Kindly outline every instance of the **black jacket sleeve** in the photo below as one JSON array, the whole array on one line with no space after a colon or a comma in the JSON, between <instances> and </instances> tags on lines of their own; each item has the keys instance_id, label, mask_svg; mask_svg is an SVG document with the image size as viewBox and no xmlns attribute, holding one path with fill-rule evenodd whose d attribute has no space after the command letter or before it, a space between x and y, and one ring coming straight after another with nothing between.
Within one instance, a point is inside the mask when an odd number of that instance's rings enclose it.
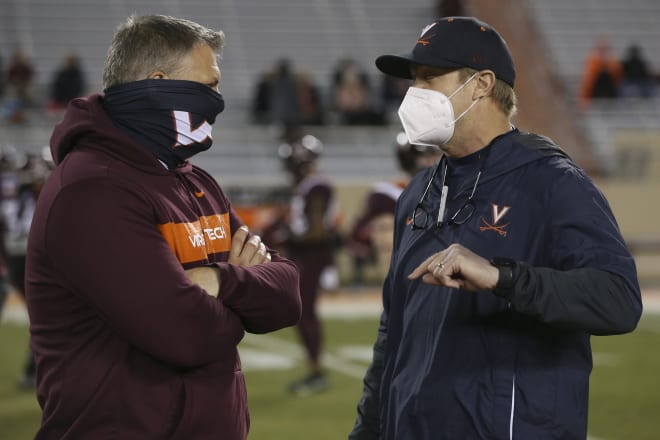
<instances>
[{"instance_id":1,"label":"black jacket sleeve","mask_svg":"<svg viewBox=\"0 0 660 440\"><path fill-rule=\"evenodd\" d=\"M639 293L631 288L622 276L602 270L591 268L583 268L564 271L540 267L531 267L524 263L518 263L515 270L517 279L512 288L495 293L508 299L515 311L530 315L541 321L561 328L584 331L596 335L607 335L627 333L634 330L641 316L642 305Z\"/></svg>"},{"instance_id":2,"label":"black jacket sleeve","mask_svg":"<svg viewBox=\"0 0 660 440\"><path fill-rule=\"evenodd\" d=\"M546 226L539 233L543 234L547 248L541 257L529 261L522 254L520 260L527 262L518 264L514 287L502 295L508 298L516 311L532 316L543 322L560 328L598 335L620 334L632 331L636 326L642 311L641 295L634 260L626 246L609 204L602 193L583 171L560 160L539 171L549 170L549 174L542 177L547 184L544 189L544 211L547 216Z\"/></svg>"}]
</instances>

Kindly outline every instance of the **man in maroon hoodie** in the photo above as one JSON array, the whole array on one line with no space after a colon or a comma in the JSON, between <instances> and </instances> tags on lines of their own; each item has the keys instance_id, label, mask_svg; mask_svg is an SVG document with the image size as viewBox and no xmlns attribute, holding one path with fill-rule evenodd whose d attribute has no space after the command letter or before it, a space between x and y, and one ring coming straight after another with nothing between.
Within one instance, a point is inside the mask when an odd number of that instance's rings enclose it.
<instances>
[{"instance_id":1,"label":"man in maroon hoodie","mask_svg":"<svg viewBox=\"0 0 660 440\"><path fill-rule=\"evenodd\" d=\"M221 76L216 60L224 41L224 34L185 20L162 16L130 17L115 33L104 67L104 93L74 100L52 135L51 147L57 166L43 188L34 216L27 254L27 302L31 325L31 342L37 363L37 396L44 413L36 439L205 439L244 440L250 425L245 388L237 347L245 332L264 333L297 323L301 310L296 267L249 233L212 177L186 159L212 145L211 125L225 106L217 87Z\"/></svg>"}]
</instances>

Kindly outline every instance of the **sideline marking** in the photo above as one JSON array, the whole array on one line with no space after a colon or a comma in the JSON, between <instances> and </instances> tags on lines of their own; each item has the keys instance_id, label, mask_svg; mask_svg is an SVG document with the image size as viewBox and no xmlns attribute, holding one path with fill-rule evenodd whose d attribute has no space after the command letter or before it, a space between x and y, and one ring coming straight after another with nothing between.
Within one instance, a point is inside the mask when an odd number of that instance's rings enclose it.
<instances>
[{"instance_id":1,"label":"sideline marking","mask_svg":"<svg viewBox=\"0 0 660 440\"><path fill-rule=\"evenodd\" d=\"M249 348L239 348L240 358L243 371L257 371L280 370L285 370L293 368L295 366L295 362L293 358L289 356L272 352L272 351L257 350Z\"/></svg>"},{"instance_id":2,"label":"sideline marking","mask_svg":"<svg viewBox=\"0 0 660 440\"><path fill-rule=\"evenodd\" d=\"M302 348L299 344L268 335L258 335L246 334L243 341L252 346L269 350L273 350L279 353L290 356L294 359L301 360L305 358ZM326 368L353 378L360 379L364 377L367 367L366 365L357 365L327 353L321 355L321 364Z\"/></svg>"},{"instance_id":3,"label":"sideline marking","mask_svg":"<svg viewBox=\"0 0 660 440\"><path fill-rule=\"evenodd\" d=\"M373 356L373 345L343 345L338 348L338 353L341 358L346 359L363 362L370 364L372 360Z\"/></svg>"}]
</instances>

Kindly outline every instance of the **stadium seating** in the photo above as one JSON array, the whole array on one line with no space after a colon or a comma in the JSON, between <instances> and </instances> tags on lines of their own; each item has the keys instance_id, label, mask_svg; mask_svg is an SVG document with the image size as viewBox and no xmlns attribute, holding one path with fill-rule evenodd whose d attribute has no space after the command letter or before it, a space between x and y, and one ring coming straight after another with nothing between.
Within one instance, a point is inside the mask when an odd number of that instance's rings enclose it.
<instances>
[{"instance_id":1,"label":"stadium seating","mask_svg":"<svg viewBox=\"0 0 660 440\"><path fill-rule=\"evenodd\" d=\"M655 69L660 68L660 29L657 25L660 14L660 3L655 0L603 0L595 1L555 0L551 1L537 0L526 0L530 10L534 15L536 21L546 37L546 42L565 80L575 88L581 76L587 55L592 48L597 37L604 36L608 38L616 55L623 56L625 49L632 43L638 44Z\"/></svg>"},{"instance_id":2,"label":"stadium seating","mask_svg":"<svg viewBox=\"0 0 660 440\"><path fill-rule=\"evenodd\" d=\"M380 85L380 77L372 63L377 53L407 51L432 14L432 4L425 0L410 0L403 3L396 0L287 0L274 2L267 0L145 0L118 2L71 0L26 2L17 0L4 0L0 17L0 53L6 62L15 47L23 47L30 54L37 70L37 89L46 94L52 74L66 53L73 51L79 54L88 79L90 91L100 90L102 64L114 28L129 14L159 13L189 18L211 27L223 29L226 34L226 46L220 65L223 74L221 89L228 107L215 128L217 147L199 158L213 173L235 182L246 176L267 181L277 181L283 179L275 154L277 146L277 130L249 125L249 103L259 75L270 69L281 56L290 57L295 68L310 73L322 88L327 89L335 63L344 56L354 58L372 77L374 85ZM323 165L333 175L343 178L360 178L366 181L392 176L396 171L391 147L397 127L375 128L326 127L312 130L327 146ZM52 122L37 116L30 119L30 130L0 124L1 144L13 144L20 148L31 149L47 144Z\"/></svg>"},{"instance_id":3,"label":"stadium seating","mask_svg":"<svg viewBox=\"0 0 660 440\"><path fill-rule=\"evenodd\" d=\"M370 74L376 73L372 62L375 55L385 51L409 50L409 44L427 22L432 9L427 0L411 0L404 3L393 0L339 0L327 1L287 0L283 1L253 0L246 1L232 0L146 0L118 2L71 0L26 2L17 0L4 0L0 17L0 52L6 60L15 47L24 47L35 61L39 84L45 87L64 54L71 50L80 54L89 77L91 89L99 89L102 64L114 28L129 14L159 13L189 18L211 27L223 29L227 36L227 43L221 67L224 73L222 89L235 102L246 102L259 75L269 69L280 56L286 55L302 70L309 72L321 83L326 83L337 60L346 56L356 58Z\"/></svg>"},{"instance_id":4,"label":"stadium seating","mask_svg":"<svg viewBox=\"0 0 660 440\"><path fill-rule=\"evenodd\" d=\"M81 55L91 90L99 90L103 59L114 27L130 13L161 13L187 17L212 27L221 28L227 33L227 44L221 64L223 75L221 86L228 108L219 121L215 136L221 149L214 149L204 161L214 170L230 178L244 176L244 169L262 170L265 179L280 178L279 167L273 154L278 135L272 128L249 126L249 103L259 75L270 69L281 56L288 56L296 69L310 73L319 85L327 91L332 70L338 60L346 56L356 59L378 85L381 79L373 64L374 55L387 52L407 51L420 30L434 15L433 2L426 0L319 0L311 2L306 0L186 0L114 2L63 0L57 2L4 0L0 17L0 53L6 61L14 47L24 47L34 60L37 71L37 86L45 94L52 74L65 54L73 50ZM660 3L654 0L603 1L575 0L511 0L507 4L529 7L516 9L515 17L527 10L538 26L564 83L569 85L568 98L573 98L585 56L596 36L606 32L618 52L633 40L638 41L652 62L660 58L660 30L654 25L660 15ZM342 178L361 178L365 181L390 176L395 170L389 146L397 127L396 118L391 118L392 125L381 129L330 126L312 130L325 142L327 155L323 163L332 174ZM606 163L614 152L603 126L619 126L626 121L657 120L658 105L637 108L633 115L618 117L616 112L595 112L576 119L591 137L601 159ZM51 120L33 120L28 133L4 126L1 142L27 145L29 149L47 143ZM554 92L547 89L541 98L547 105ZM226 154L243 160L221 160L214 155ZM537 130L553 135L550 125ZM512 45L523 39L513 32ZM474 12L483 13L476 7L480 2L472 1ZM519 63L522 67L530 65L530 59ZM534 106L527 105L524 113L529 114ZM578 142L562 142L569 148ZM554 122L541 116L540 121ZM531 72L522 72L528 78Z\"/></svg>"}]
</instances>

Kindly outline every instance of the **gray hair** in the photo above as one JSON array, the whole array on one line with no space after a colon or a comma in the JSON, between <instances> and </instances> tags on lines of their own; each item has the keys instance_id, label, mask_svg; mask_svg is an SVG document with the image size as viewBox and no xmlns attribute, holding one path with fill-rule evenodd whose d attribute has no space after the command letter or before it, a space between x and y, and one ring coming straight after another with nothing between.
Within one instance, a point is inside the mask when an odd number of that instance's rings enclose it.
<instances>
[{"instance_id":1,"label":"gray hair","mask_svg":"<svg viewBox=\"0 0 660 440\"><path fill-rule=\"evenodd\" d=\"M138 16L132 15L118 27L114 35L106 57L103 72L103 87L105 88L147 78L150 73L157 71L161 71L170 75L178 71L182 58L198 44L205 44L219 54L224 46L224 32L212 30L189 20L160 15Z\"/></svg>"},{"instance_id":2,"label":"gray hair","mask_svg":"<svg viewBox=\"0 0 660 440\"><path fill-rule=\"evenodd\" d=\"M496 79L491 95L502 112L510 119L517 113L517 97L512 87L500 79ZM464 81L473 74L478 72L477 70L465 67L459 69L459 79Z\"/></svg>"}]
</instances>

